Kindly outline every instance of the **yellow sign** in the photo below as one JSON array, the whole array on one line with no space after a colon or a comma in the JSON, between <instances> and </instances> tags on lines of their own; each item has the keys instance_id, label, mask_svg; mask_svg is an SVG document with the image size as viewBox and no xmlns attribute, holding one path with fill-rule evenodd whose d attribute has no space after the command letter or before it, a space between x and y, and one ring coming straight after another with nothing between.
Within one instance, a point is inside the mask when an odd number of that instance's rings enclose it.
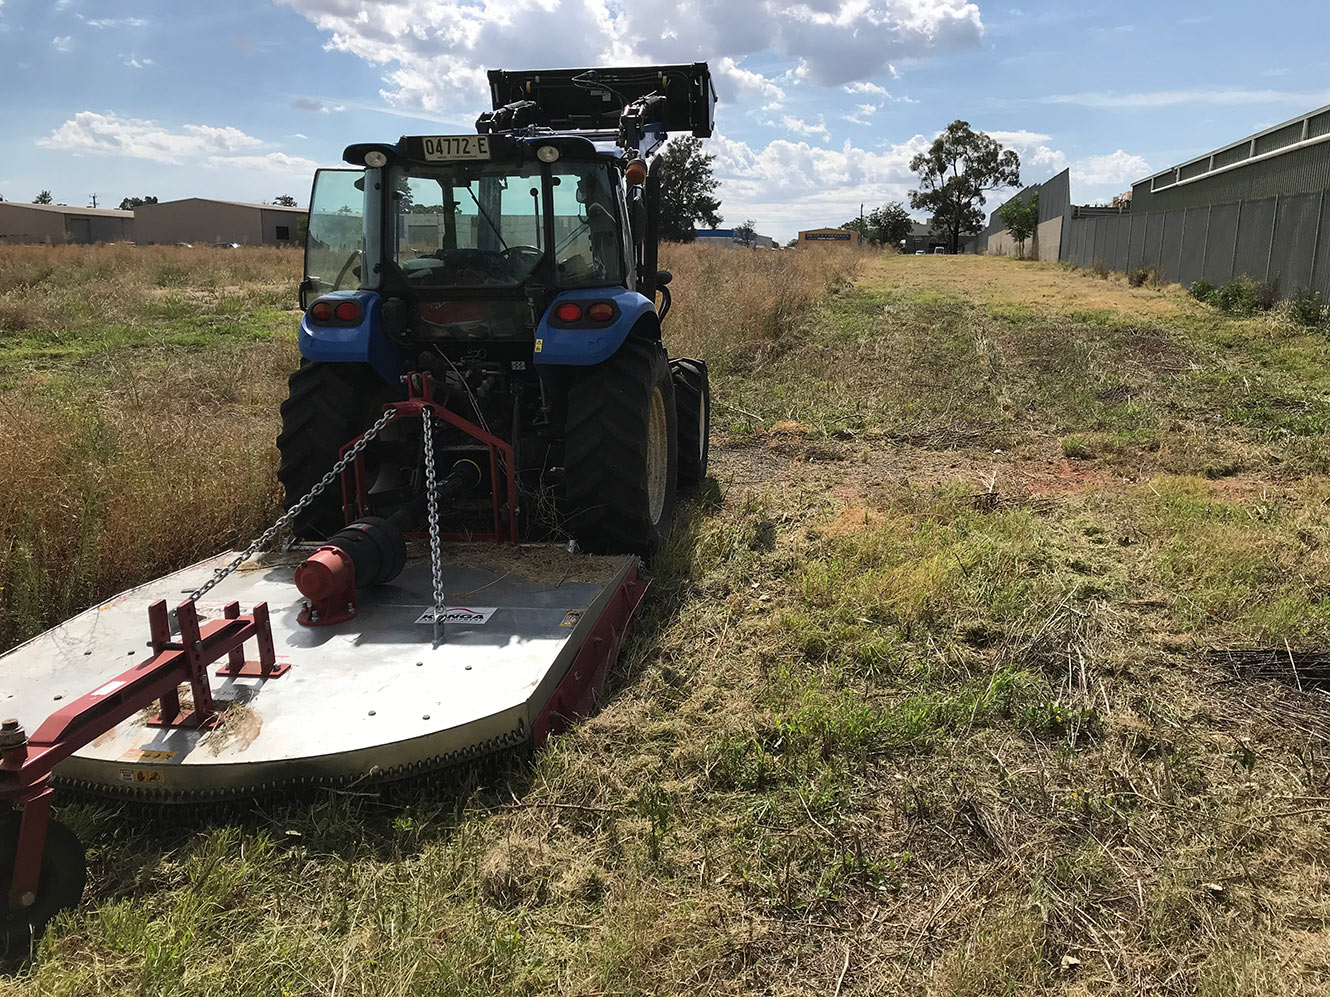
<instances>
[{"instance_id":1,"label":"yellow sign","mask_svg":"<svg viewBox=\"0 0 1330 997\"><path fill-rule=\"evenodd\" d=\"M534 353L541 353L543 346L543 339L537 338L535 341Z\"/></svg>"}]
</instances>

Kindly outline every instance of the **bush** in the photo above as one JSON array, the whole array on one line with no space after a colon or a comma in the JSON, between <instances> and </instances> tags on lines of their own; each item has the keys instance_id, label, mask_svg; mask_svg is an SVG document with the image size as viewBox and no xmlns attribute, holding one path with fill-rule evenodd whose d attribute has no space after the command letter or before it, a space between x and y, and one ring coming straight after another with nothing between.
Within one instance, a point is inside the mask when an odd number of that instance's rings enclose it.
<instances>
[{"instance_id":1,"label":"bush","mask_svg":"<svg viewBox=\"0 0 1330 997\"><path fill-rule=\"evenodd\" d=\"M1330 318L1330 308L1319 292L1302 289L1298 289L1288 299L1285 306L1285 313L1291 322L1298 325L1313 328L1324 326Z\"/></svg>"},{"instance_id":2,"label":"bush","mask_svg":"<svg viewBox=\"0 0 1330 997\"><path fill-rule=\"evenodd\" d=\"M1109 270L1102 260L1096 260L1093 265L1092 272L1097 278L1106 280L1109 274Z\"/></svg>"},{"instance_id":3,"label":"bush","mask_svg":"<svg viewBox=\"0 0 1330 997\"><path fill-rule=\"evenodd\" d=\"M1132 287L1140 287L1145 285L1156 286L1158 282L1157 272L1151 267L1140 265L1129 269L1127 276L1128 285Z\"/></svg>"},{"instance_id":4,"label":"bush","mask_svg":"<svg viewBox=\"0 0 1330 997\"><path fill-rule=\"evenodd\" d=\"M1213 283L1205 279L1201 279L1192 284L1188 293L1196 300L1202 302L1208 302L1213 295L1216 289Z\"/></svg>"},{"instance_id":5,"label":"bush","mask_svg":"<svg viewBox=\"0 0 1330 997\"><path fill-rule=\"evenodd\" d=\"M1221 287L1215 288L1205 300L1209 303L1225 313L1241 317L1249 316L1265 311L1269 311L1274 305L1278 296L1277 283L1268 281L1258 281L1245 274L1238 277Z\"/></svg>"}]
</instances>

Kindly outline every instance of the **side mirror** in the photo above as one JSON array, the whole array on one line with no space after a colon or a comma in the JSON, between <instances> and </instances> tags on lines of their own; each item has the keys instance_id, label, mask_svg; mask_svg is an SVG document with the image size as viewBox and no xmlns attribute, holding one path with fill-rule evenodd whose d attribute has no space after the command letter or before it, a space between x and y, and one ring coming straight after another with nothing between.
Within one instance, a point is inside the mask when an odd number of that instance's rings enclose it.
<instances>
[{"instance_id":1,"label":"side mirror","mask_svg":"<svg viewBox=\"0 0 1330 997\"><path fill-rule=\"evenodd\" d=\"M656 285L659 287L663 287L669 284L672 279L672 273L667 270L658 270L656 274Z\"/></svg>"},{"instance_id":2,"label":"side mirror","mask_svg":"<svg viewBox=\"0 0 1330 997\"><path fill-rule=\"evenodd\" d=\"M309 292L314 289L313 282L309 277L304 278L299 286L299 304L302 311L308 310L309 296Z\"/></svg>"}]
</instances>

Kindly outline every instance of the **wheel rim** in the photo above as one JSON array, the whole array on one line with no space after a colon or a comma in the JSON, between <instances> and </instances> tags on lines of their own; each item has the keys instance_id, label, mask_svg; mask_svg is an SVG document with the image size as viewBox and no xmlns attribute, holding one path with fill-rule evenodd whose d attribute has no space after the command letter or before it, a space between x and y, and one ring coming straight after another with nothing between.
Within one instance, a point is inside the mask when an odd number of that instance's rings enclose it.
<instances>
[{"instance_id":1,"label":"wheel rim","mask_svg":"<svg viewBox=\"0 0 1330 997\"><path fill-rule=\"evenodd\" d=\"M668 469L668 432L664 399L660 387L654 387L651 395L647 441L647 492L650 520L653 525L659 523L664 510Z\"/></svg>"}]
</instances>

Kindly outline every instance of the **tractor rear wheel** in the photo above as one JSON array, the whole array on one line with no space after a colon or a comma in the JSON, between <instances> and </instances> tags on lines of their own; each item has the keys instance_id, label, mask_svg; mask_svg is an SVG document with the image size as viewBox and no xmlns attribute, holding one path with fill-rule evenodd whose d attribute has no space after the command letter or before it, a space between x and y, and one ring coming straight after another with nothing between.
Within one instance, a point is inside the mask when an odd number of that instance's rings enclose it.
<instances>
[{"instance_id":1,"label":"tractor rear wheel","mask_svg":"<svg viewBox=\"0 0 1330 997\"><path fill-rule=\"evenodd\" d=\"M670 363L675 389L678 430L678 480L680 489L695 487L705 480L708 471L710 398L707 368L705 361L686 358L672 358Z\"/></svg>"},{"instance_id":2,"label":"tractor rear wheel","mask_svg":"<svg viewBox=\"0 0 1330 997\"><path fill-rule=\"evenodd\" d=\"M674 384L665 351L658 341L630 336L612 358L592 368L569 390L565 445L564 510L567 528L584 551L605 554L627 553L650 556L669 532L677 488L678 446Z\"/></svg>"},{"instance_id":3,"label":"tractor rear wheel","mask_svg":"<svg viewBox=\"0 0 1330 997\"><path fill-rule=\"evenodd\" d=\"M0 818L0 958L18 959L26 954L49 920L61 911L76 906L81 899L86 883L85 849L72 831L54 819L48 821L36 894L32 904L19 910L8 910L7 897L16 862L21 813L15 812Z\"/></svg>"},{"instance_id":4,"label":"tractor rear wheel","mask_svg":"<svg viewBox=\"0 0 1330 997\"><path fill-rule=\"evenodd\" d=\"M372 369L362 364L304 362L289 378L289 397L281 406L282 429L276 441L281 456L277 475L284 489L284 509L290 509L330 470L340 457L341 448L374 424L386 399L386 386ZM346 526L343 514L340 483L332 482L292 523L295 534L303 538L324 539Z\"/></svg>"}]
</instances>

